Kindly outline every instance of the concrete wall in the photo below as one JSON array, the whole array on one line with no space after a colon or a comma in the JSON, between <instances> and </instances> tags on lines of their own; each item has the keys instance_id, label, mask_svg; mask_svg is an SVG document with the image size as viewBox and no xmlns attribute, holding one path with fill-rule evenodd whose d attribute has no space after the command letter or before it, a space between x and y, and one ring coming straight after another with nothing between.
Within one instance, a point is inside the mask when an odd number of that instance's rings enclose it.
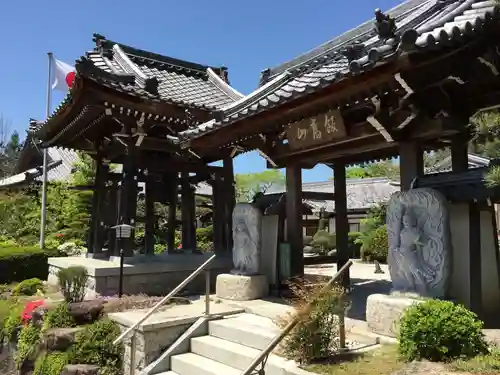
<instances>
[{"instance_id":1,"label":"concrete wall","mask_svg":"<svg viewBox=\"0 0 500 375\"><path fill-rule=\"evenodd\" d=\"M469 208L468 204L452 204L450 207L450 220L453 251L453 269L450 290L451 297L466 306L470 306L470 287L471 277L479 277L479 275L470 275L469 222ZM481 249L472 249L472 251L481 251L481 280L483 307L483 312L489 316L496 314L500 314L500 271L498 261L498 255L495 240L496 235L492 222L492 217L491 211L481 211L480 217L481 223Z\"/></svg>"}]
</instances>

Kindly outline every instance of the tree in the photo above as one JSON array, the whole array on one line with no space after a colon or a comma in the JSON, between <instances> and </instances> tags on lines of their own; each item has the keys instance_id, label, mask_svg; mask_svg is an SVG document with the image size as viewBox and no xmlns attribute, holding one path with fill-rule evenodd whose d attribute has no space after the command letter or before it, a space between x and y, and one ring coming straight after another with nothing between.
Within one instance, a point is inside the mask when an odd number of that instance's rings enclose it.
<instances>
[{"instance_id":1,"label":"tree","mask_svg":"<svg viewBox=\"0 0 500 375\"><path fill-rule=\"evenodd\" d=\"M398 178L399 174L399 166L391 160L384 161L364 164L365 165L354 166L347 168L346 173L346 178L366 178L381 177L385 177L393 179Z\"/></svg>"},{"instance_id":2,"label":"tree","mask_svg":"<svg viewBox=\"0 0 500 375\"><path fill-rule=\"evenodd\" d=\"M19 134L15 131L9 135L9 124L0 114L0 178L4 178L13 174L23 146L22 142L20 140Z\"/></svg>"},{"instance_id":3,"label":"tree","mask_svg":"<svg viewBox=\"0 0 500 375\"><path fill-rule=\"evenodd\" d=\"M477 154L490 158L500 158L500 113L497 109L492 111L480 112L471 118L471 125L476 133L469 144L469 150ZM486 177L486 184L491 187L500 185L500 166L493 166L490 170Z\"/></svg>"},{"instance_id":4,"label":"tree","mask_svg":"<svg viewBox=\"0 0 500 375\"><path fill-rule=\"evenodd\" d=\"M248 202L252 200L257 193L265 193L271 186L282 187L285 185L285 176L280 170L274 169L270 169L259 173L237 174L235 175L236 187L236 200L239 202Z\"/></svg>"}]
</instances>

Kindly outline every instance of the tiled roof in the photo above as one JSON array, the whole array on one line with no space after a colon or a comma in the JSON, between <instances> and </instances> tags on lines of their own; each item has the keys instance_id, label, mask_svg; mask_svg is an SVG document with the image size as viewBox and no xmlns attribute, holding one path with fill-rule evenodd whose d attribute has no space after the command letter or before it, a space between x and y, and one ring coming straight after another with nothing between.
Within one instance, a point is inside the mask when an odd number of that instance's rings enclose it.
<instances>
[{"instance_id":1,"label":"tiled roof","mask_svg":"<svg viewBox=\"0 0 500 375\"><path fill-rule=\"evenodd\" d=\"M52 147L47 149L49 158L48 163L48 171L47 178L49 182L64 181L69 181L74 163L78 161L78 157L77 153L71 150L57 147ZM0 188L5 188L35 181L41 182L43 177L43 167L40 165L12 176L0 180Z\"/></svg>"},{"instance_id":2,"label":"tiled roof","mask_svg":"<svg viewBox=\"0 0 500 375\"><path fill-rule=\"evenodd\" d=\"M399 187L391 180L387 178L367 178L365 179L349 179L346 181L347 199L347 206L349 210L360 209L366 209L378 203L387 201L393 193L399 191ZM302 191L319 192L334 193L334 185L333 180L321 182L302 183ZM315 212L323 208L328 212L335 212L335 201L313 200L304 200ZM272 186L266 194L284 193L287 190L283 188L279 188L273 189Z\"/></svg>"},{"instance_id":3,"label":"tiled roof","mask_svg":"<svg viewBox=\"0 0 500 375\"><path fill-rule=\"evenodd\" d=\"M89 76L102 84L117 90L139 96L149 100L159 100L182 105L190 105L210 109L216 109L240 99L242 95L232 88L227 81L227 70L223 67L216 68L180 60L144 51L108 40L99 35L95 35L96 47L93 51L89 52L77 62L77 71L80 65L81 74ZM89 63L93 66L84 66Z\"/></svg>"},{"instance_id":4,"label":"tiled roof","mask_svg":"<svg viewBox=\"0 0 500 375\"><path fill-rule=\"evenodd\" d=\"M469 153L468 156L468 169L483 167L487 167L490 163L491 159L477 155ZM426 170L426 173L438 173L451 171L452 164L451 155L444 159L440 162L431 167Z\"/></svg>"},{"instance_id":5,"label":"tiled roof","mask_svg":"<svg viewBox=\"0 0 500 375\"><path fill-rule=\"evenodd\" d=\"M396 21L396 38L383 39L378 36L372 20L277 68L265 70L261 81L264 86L243 99L239 103L227 106L219 120L205 123L182 133L185 138L194 138L239 120L269 109L319 90L342 79L372 68L378 63L396 58L404 51L423 50L429 47L436 48L451 43L460 42L465 35L472 35L481 30L486 23L498 18L499 7L495 0L486 1L470 0L409 0L387 12Z\"/></svg>"},{"instance_id":6,"label":"tiled roof","mask_svg":"<svg viewBox=\"0 0 500 375\"><path fill-rule=\"evenodd\" d=\"M230 86L226 67L212 67L173 58L149 52L108 40L99 34L94 34L95 48L76 61L77 80L83 76L111 89L138 97L146 101L168 103L188 108L198 108L212 111L216 111L242 98L243 95ZM74 88L70 88L65 97L45 122L39 122L30 127L30 132L34 134L40 131L43 126L62 111L71 101Z\"/></svg>"}]
</instances>

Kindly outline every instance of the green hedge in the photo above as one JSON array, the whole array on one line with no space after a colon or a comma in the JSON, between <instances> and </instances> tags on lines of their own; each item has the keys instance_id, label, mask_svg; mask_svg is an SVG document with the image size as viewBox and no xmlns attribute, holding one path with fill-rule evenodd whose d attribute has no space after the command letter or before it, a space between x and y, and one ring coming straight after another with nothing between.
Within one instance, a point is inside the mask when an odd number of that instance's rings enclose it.
<instances>
[{"instance_id":1,"label":"green hedge","mask_svg":"<svg viewBox=\"0 0 500 375\"><path fill-rule=\"evenodd\" d=\"M349 253L351 257L352 258L356 258L356 259L361 257L361 243L357 242L357 241L361 235L361 233L359 232L349 232L348 237L348 243Z\"/></svg>"},{"instance_id":2,"label":"green hedge","mask_svg":"<svg viewBox=\"0 0 500 375\"><path fill-rule=\"evenodd\" d=\"M46 280L48 276L48 265L47 258L52 257L65 256L61 252L51 249L42 250L37 247L14 247L2 246L0 249L0 284L5 284L22 281L26 279L37 278L42 280Z\"/></svg>"}]
</instances>

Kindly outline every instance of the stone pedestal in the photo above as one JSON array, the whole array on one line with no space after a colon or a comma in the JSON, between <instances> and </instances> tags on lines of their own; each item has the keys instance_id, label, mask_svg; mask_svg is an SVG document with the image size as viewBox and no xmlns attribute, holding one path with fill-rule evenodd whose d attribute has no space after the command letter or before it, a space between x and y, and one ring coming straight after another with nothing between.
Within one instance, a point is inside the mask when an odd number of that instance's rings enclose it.
<instances>
[{"instance_id":1,"label":"stone pedestal","mask_svg":"<svg viewBox=\"0 0 500 375\"><path fill-rule=\"evenodd\" d=\"M217 275L216 286L216 294L218 298L240 301L244 301L258 299L267 296L269 293L269 283L267 278L265 275L245 276L226 274Z\"/></svg>"},{"instance_id":2,"label":"stone pedestal","mask_svg":"<svg viewBox=\"0 0 500 375\"><path fill-rule=\"evenodd\" d=\"M399 331L399 322L406 309L415 304L423 302L421 299L417 299L402 295L392 295L372 294L367 298L366 311L366 319L368 326L372 332L389 337L396 338Z\"/></svg>"},{"instance_id":3,"label":"stone pedestal","mask_svg":"<svg viewBox=\"0 0 500 375\"><path fill-rule=\"evenodd\" d=\"M123 270L123 290L125 295L133 295L142 294L163 296L176 287L211 256L211 253L199 254L188 254L170 254L150 256L140 256L132 258L126 258ZM49 269L48 283L52 285L58 285L57 273L60 269L72 266L80 266L85 267L89 276L87 288L87 298L94 298L98 296L114 296L119 292L120 269L120 262L119 257L108 260L94 259L82 257L60 257L48 259ZM228 272L231 267L231 259L227 257L218 257L206 269L210 269L211 283L211 289L213 288L217 275ZM206 291L205 276L202 272L181 292L188 294L202 294Z\"/></svg>"}]
</instances>

